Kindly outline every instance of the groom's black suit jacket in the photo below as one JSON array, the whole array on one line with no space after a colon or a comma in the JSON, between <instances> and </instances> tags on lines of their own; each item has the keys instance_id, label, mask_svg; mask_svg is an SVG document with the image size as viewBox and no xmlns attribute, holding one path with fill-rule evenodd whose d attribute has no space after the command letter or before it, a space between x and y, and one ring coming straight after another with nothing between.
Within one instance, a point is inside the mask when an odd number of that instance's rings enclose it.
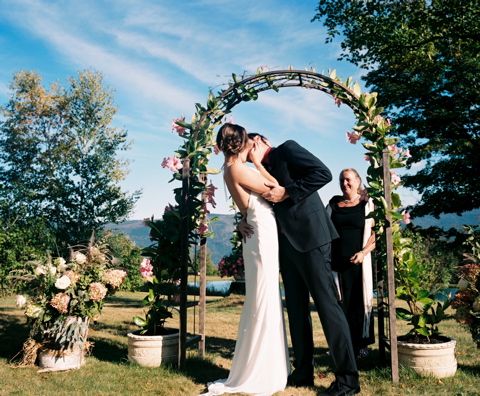
<instances>
[{"instance_id":1,"label":"groom's black suit jacket","mask_svg":"<svg viewBox=\"0 0 480 396\"><path fill-rule=\"evenodd\" d=\"M332 180L331 172L320 160L293 140L289 140L276 148L272 148L269 154L268 170L276 178L280 185L285 187L290 197L285 200L274 205L274 209L279 226L295 249L301 252L306 252L330 242L338 236L334 226L329 217L317 191Z\"/></svg>"}]
</instances>

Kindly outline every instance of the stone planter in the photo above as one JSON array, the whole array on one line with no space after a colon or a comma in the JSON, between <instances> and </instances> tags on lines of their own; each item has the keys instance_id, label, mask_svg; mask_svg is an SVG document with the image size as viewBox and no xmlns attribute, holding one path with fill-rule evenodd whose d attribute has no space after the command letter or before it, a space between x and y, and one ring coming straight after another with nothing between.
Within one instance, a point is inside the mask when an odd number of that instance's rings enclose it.
<instances>
[{"instance_id":1,"label":"stone planter","mask_svg":"<svg viewBox=\"0 0 480 396\"><path fill-rule=\"evenodd\" d=\"M79 349L63 351L49 349L41 347L38 352L38 364L41 369L39 372L64 371L74 369L78 369L85 364L84 349Z\"/></svg>"},{"instance_id":2,"label":"stone planter","mask_svg":"<svg viewBox=\"0 0 480 396\"><path fill-rule=\"evenodd\" d=\"M128 334L128 359L137 364L144 367L158 367L165 364L178 364L179 340L179 334L178 330L168 329L176 332L171 334L163 335L140 335L140 330L138 330Z\"/></svg>"},{"instance_id":3,"label":"stone planter","mask_svg":"<svg viewBox=\"0 0 480 396\"><path fill-rule=\"evenodd\" d=\"M457 368L457 362L455 352L456 341L448 337L444 337L446 342L433 344L426 344L410 343L398 340L398 354L399 364L414 369L420 376L431 376L439 378L451 377L455 375Z\"/></svg>"}]
</instances>

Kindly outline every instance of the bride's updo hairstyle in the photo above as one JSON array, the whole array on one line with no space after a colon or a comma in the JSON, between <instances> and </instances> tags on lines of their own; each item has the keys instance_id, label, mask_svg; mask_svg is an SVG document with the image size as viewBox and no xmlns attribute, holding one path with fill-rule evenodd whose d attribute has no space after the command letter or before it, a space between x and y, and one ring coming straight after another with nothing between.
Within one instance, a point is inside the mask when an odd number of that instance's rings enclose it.
<instances>
[{"instance_id":1,"label":"bride's updo hairstyle","mask_svg":"<svg viewBox=\"0 0 480 396\"><path fill-rule=\"evenodd\" d=\"M246 148L249 140L248 134L244 128L238 125L234 124L226 123L220 129L217 134L216 142L218 147L224 154L228 158L235 157Z\"/></svg>"}]
</instances>

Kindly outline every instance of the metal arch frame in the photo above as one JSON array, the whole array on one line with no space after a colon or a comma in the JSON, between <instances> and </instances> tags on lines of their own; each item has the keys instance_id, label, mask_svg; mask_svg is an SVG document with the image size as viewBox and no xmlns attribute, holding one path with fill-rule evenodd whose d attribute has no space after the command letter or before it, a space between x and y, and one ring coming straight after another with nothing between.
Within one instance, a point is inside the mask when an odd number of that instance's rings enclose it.
<instances>
[{"instance_id":1,"label":"metal arch frame","mask_svg":"<svg viewBox=\"0 0 480 396\"><path fill-rule=\"evenodd\" d=\"M351 88L335 79L312 71L292 70L279 70L277 71L269 71L246 77L240 81L234 83L230 83L230 87L222 92L217 96L217 100L221 102L225 108L231 109L249 97L240 87L246 87L246 89L254 89L257 93L272 89L275 90L286 87L303 87L309 89L317 89L332 96L334 87L340 88L339 92L346 93L347 96L341 100L354 111L358 111L357 103L360 97L354 93Z\"/></svg>"},{"instance_id":2,"label":"metal arch frame","mask_svg":"<svg viewBox=\"0 0 480 396\"><path fill-rule=\"evenodd\" d=\"M356 113L360 111L359 106L359 95L354 92L354 87L349 84L349 79L345 85L338 79L307 70L278 70L260 73L245 77L238 82L237 76L233 75L234 82L229 84L229 88L221 91L215 99L220 103L223 110L228 111L242 102L249 101L258 97L258 93L272 89L277 91L281 88L290 87L301 87L318 90L339 99ZM180 324L179 365L181 369L185 368L186 360L186 348L189 343L186 337L187 319L186 309L187 305L188 251L188 222L184 221L182 225L182 239L181 266L182 278L180 294ZM388 312L390 332L390 340L386 342L383 323L380 325L380 312L383 315L386 304L383 299L383 292L378 294L379 320L379 333L380 354L383 361L385 353L385 345L389 343L391 355L391 376L394 383L399 383L395 301L394 297L388 301ZM206 239L202 237L200 252L200 262L199 337L199 353L203 358L205 351L206 284ZM391 216L387 215L387 222L384 232L387 243L387 284L388 296L395 296L395 292ZM190 162L187 158L182 171L182 199L184 203L184 220L188 211ZM384 174L384 179L389 176L388 150L384 150L383 162ZM387 182L384 195L389 211L391 208L391 200L390 187ZM209 116L214 123L220 121L223 116L213 113ZM378 290L384 290L383 280L379 279ZM199 121L200 126L204 120Z\"/></svg>"}]
</instances>

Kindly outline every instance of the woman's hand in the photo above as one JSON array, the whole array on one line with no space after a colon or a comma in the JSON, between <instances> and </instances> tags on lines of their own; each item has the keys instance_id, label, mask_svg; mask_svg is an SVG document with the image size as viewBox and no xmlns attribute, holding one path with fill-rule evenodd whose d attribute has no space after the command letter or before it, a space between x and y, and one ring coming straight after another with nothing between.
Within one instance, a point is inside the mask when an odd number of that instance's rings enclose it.
<instances>
[{"instance_id":1,"label":"woman's hand","mask_svg":"<svg viewBox=\"0 0 480 396\"><path fill-rule=\"evenodd\" d=\"M350 262L354 264L360 264L364 261L365 255L363 251L359 251L361 252L358 252L353 256L350 258Z\"/></svg>"},{"instance_id":2,"label":"woman's hand","mask_svg":"<svg viewBox=\"0 0 480 396\"><path fill-rule=\"evenodd\" d=\"M249 153L249 158L256 168L262 167L262 161L268 148L269 147L257 141L254 141L253 147L251 149Z\"/></svg>"}]
</instances>

